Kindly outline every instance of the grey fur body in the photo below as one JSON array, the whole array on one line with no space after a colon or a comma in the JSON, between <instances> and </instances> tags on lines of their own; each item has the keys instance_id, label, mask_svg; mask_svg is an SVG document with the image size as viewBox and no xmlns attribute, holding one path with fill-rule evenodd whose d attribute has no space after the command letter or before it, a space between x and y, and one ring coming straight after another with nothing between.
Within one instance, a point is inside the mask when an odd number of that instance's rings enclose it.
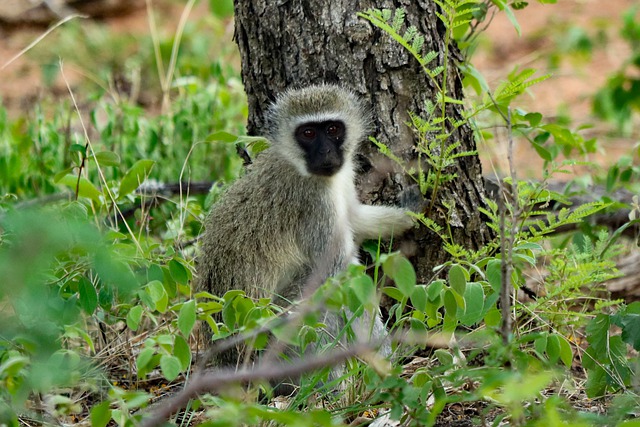
<instances>
[{"instance_id":1,"label":"grey fur body","mask_svg":"<svg viewBox=\"0 0 640 427\"><path fill-rule=\"evenodd\" d=\"M213 207L206 221L198 267L199 288L220 296L232 289L241 289L254 298L278 296L286 301L295 301L301 297L304 287L315 279L319 279L318 286L327 278L340 272L351 263L357 263L357 245L366 238L388 237L393 233L400 234L414 224L403 208L363 205L358 200L354 180L353 157L357 147L369 130L369 118L359 99L347 89L332 85L320 85L287 92L278 98L269 115L271 147L259 155L245 176L236 181ZM302 124L322 122L338 119L346 125L346 136L340 146L344 160L338 170L330 176L315 175L306 170L305 153L294 137L294 130ZM384 336L384 327L377 315L373 324L354 326L371 331L375 340ZM340 322L336 319L327 319L328 329L338 328ZM236 363L227 354L220 363Z\"/></svg>"}]
</instances>

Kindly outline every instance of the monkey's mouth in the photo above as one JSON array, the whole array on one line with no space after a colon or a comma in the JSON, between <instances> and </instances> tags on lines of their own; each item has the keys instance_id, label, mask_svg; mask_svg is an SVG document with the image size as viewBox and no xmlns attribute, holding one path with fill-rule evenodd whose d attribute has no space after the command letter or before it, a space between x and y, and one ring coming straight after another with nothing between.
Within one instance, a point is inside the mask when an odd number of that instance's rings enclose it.
<instances>
[{"instance_id":1,"label":"monkey's mouth","mask_svg":"<svg viewBox=\"0 0 640 427\"><path fill-rule=\"evenodd\" d=\"M323 166L318 166L311 168L310 168L309 172L314 175L329 177L334 175L339 171L340 167L341 166L335 165L327 165Z\"/></svg>"}]
</instances>

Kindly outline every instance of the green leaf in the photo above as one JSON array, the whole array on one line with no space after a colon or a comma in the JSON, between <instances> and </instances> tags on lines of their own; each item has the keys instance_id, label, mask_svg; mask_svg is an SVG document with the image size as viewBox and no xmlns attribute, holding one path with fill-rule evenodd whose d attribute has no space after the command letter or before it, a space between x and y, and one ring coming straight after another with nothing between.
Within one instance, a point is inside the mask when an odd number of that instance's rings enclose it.
<instances>
[{"instance_id":1,"label":"green leaf","mask_svg":"<svg viewBox=\"0 0 640 427\"><path fill-rule=\"evenodd\" d=\"M397 301L401 301L405 298L402 296L402 292L399 291L398 288L394 288L393 286L386 286L382 288L382 293L391 298L392 298Z\"/></svg>"},{"instance_id":2,"label":"green leaf","mask_svg":"<svg viewBox=\"0 0 640 427\"><path fill-rule=\"evenodd\" d=\"M536 373L528 372L526 375L526 380L520 375L511 376L504 384L502 393L500 395L496 396L498 401L504 404L510 402L515 403L519 403L524 400L529 400L538 396L541 390L545 388L553 379L553 372L542 372Z\"/></svg>"},{"instance_id":3,"label":"green leaf","mask_svg":"<svg viewBox=\"0 0 640 427\"><path fill-rule=\"evenodd\" d=\"M30 359L26 357L17 355L10 355L9 357L5 356L0 366L0 371L1 377L5 378L11 376L15 376L19 374L22 369L30 363Z\"/></svg>"},{"instance_id":4,"label":"green leaf","mask_svg":"<svg viewBox=\"0 0 640 427\"><path fill-rule=\"evenodd\" d=\"M573 358L573 354L570 342L562 335L557 335L559 342L559 353L560 359L566 367L570 368L572 366Z\"/></svg>"},{"instance_id":5,"label":"green leaf","mask_svg":"<svg viewBox=\"0 0 640 427\"><path fill-rule=\"evenodd\" d=\"M450 287L459 295L464 296L467 283L468 273L463 267L458 264L455 264L450 267L448 278Z\"/></svg>"},{"instance_id":6,"label":"green leaf","mask_svg":"<svg viewBox=\"0 0 640 427\"><path fill-rule=\"evenodd\" d=\"M447 289L444 294L444 305L446 314L450 316L455 317L458 309L458 305L453 291L449 289Z\"/></svg>"},{"instance_id":7,"label":"green leaf","mask_svg":"<svg viewBox=\"0 0 640 427\"><path fill-rule=\"evenodd\" d=\"M622 328L622 332L621 337L623 341L631 345L636 351L640 351L640 314L631 313L625 315L621 317Z\"/></svg>"},{"instance_id":8,"label":"green leaf","mask_svg":"<svg viewBox=\"0 0 640 427\"><path fill-rule=\"evenodd\" d=\"M560 354L560 342L558 336L555 334L550 334L547 339L546 352L548 356L551 363L555 363L559 360Z\"/></svg>"},{"instance_id":9,"label":"green leaf","mask_svg":"<svg viewBox=\"0 0 640 427\"><path fill-rule=\"evenodd\" d=\"M487 265L486 272L487 279L492 289L496 292L500 292L501 286L502 277L501 266L501 260L497 259L494 259L489 261Z\"/></svg>"},{"instance_id":10,"label":"green leaf","mask_svg":"<svg viewBox=\"0 0 640 427\"><path fill-rule=\"evenodd\" d=\"M606 184L606 188L607 192L608 192L612 191L618 178L619 174L619 169L618 165L613 165L609 170L607 175Z\"/></svg>"},{"instance_id":11,"label":"green leaf","mask_svg":"<svg viewBox=\"0 0 640 427\"><path fill-rule=\"evenodd\" d=\"M71 174L73 172L74 168L73 166L66 168L56 173L53 178L53 183L57 183L63 178L67 175Z\"/></svg>"},{"instance_id":12,"label":"green leaf","mask_svg":"<svg viewBox=\"0 0 640 427\"><path fill-rule=\"evenodd\" d=\"M181 365L180 361L177 357L168 355L163 355L160 360L160 366L163 376L169 381L173 381L180 374L181 370Z\"/></svg>"},{"instance_id":13,"label":"green leaf","mask_svg":"<svg viewBox=\"0 0 640 427\"><path fill-rule=\"evenodd\" d=\"M473 65L467 63L467 64L460 65L460 69L464 72L464 84L472 86L478 95L489 92L490 89L489 86L481 72L476 69Z\"/></svg>"},{"instance_id":14,"label":"green leaf","mask_svg":"<svg viewBox=\"0 0 640 427\"><path fill-rule=\"evenodd\" d=\"M532 145L535 150L542 159L549 162L553 160L553 156L551 152L541 145L534 142L532 142Z\"/></svg>"},{"instance_id":15,"label":"green leaf","mask_svg":"<svg viewBox=\"0 0 640 427\"><path fill-rule=\"evenodd\" d=\"M450 366L454 364L454 358L450 351L449 350L441 349L435 349L434 354L437 358L441 366Z\"/></svg>"},{"instance_id":16,"label":"green leaf","mask_svg":"<svg viewBox=\"0 0 640 427\"><path fill-rule=\"evenodd\" d=\"M367 307L372 307L375 300L376 291L375 286L371 277L365 274L361 274L350 281L350 288L360 303L360 305Z\"/></svg>"},{"instance_id":17,"label":"green leaf","mask_svg":"<svg viewBox=\"0 0 640 427\"><path fill-rule=\"evenodd\" d=\"M80 305L86 313L90 315L93 314L98 304L98 296L95 288L90 281L83 277L79 280L78 287L79 301Z\"/></svg>"},{"instance_id":18,"label":"green leaf","mask_svg":"<svg viewBox=\"0 0 640 427\"><path fill-rule=\"evenodd\" d=\"M127 315L126 321L128 328L135 332L138 328L142 317L143 310L142 306L133 306L129 311Z\"/></svg>"},{"instance_id":19,"label":"green leaf","mask_svg":"<svg viewBox=\"0 0 640 427\"><path fill-rule=\"evenodd\" d=\"M527 113L524 117L529 123L531 127L535 127L535 126L539 125L543 117L542 114L538 113L539 112L535 112L531 113Z\"/></svg>"},{"instance_id":20,"label":"green leaf","mask_svg":"<svg viewBox=\"0 0 640 427\"><path fill-rule=\"evenodd\" d=\"M92 427L105 427L111 419L110 401L104 401L99 404L94 406L91 410L90 414L91 424Z\"/></svg>"},{"instance_id":21,"label":"green leaf","mask_svg":"<svg viewBox=\"0 0 640 427\"><path fill-rule=\"evenodd\" d=\"M416 284L416 276L412 265L407 259L398 253L395 253L388 256L383 262L383 268L386 275L393 279L396 285L405 297L409 297L411 295Z\"/></svg>"},{"instance_id":22,"label":"green leaf","mask_svg":"<svg viewBox=\"0 0 640 427\"><path fill-rule=\"evenodd\" d=\"M585 386L585 391L588 397L593 398L604 396L607 385L607 375L601 364L595 363L593 357L593 348L589 346L582 356L583 364L587 370L587 380Z\"/></svg>"},{"instance_id":23,"label":"green leaf","mask_svg":"<svg viewBox=\"0 0 640 427\"><path fill-rule=\"evenodd\" d=\"M542 356L542 355L546 354L547 343L548 339L548 334L546 333L542 333L539 337L535 339L534 343L534 347L537 353Z\"/></svg>"},{"instance_id":24,"label":"green leaf","mask_svg":"<svg viewBox=\"0 0 640 427\"><path fill-rule=\"evenodd\" d=\"M149 367L149 365L152 360L154 355L155 355L155 351L153 347L144 347L140 352L136 360L136 368L139 379L140 378L144 377L149 370L154 367Z\"/></svg>"},{"instance_id":25,"label":"green leaf","mask_svg":"<svg viewBox=\"0 0 640 427\"><path fill-rule=\"evenodd\" d=\"M145 159L140 159L126 172L120 183L118 194L118 198L121 199L136 190L142 182L146 179L155 163L153 160Z\"/></svg>"},{"instance_id":26,"label":"green leaf","mask_svg":"<svg viewBox=\"0 0 640 427\"><path fill-rule=\"evenodd\" d=\"M130 295L138 289L139 285L130 265L129 265L117 258L114 252L107 250L101 250L95 255L94 266L96 272L104 284L117 289L121 297L126 297Z\"/></svg>"},{"instance_id":27,"label":"green leaf","mask_svg":"<svg viewBox=\"0 0 640 427\"><path fill-rule=\"evenodd\" d=\"M209 0L209 7L213 15L218 18L227 18L233 16L234 11L233 2L232 0Z\"/></svg>"},{"instance_id":28,"label":"green leaf","mask_svg":"<svg viewBox=\"0 0 640 427\"><path fill-rule=\"evenodd\" d=\"M189 336L195 324L196 318L196 304L195 300L190 300L183 304L180 310L177 321L178 327L185 338Z\"/></svg>"},{"instance_id":29,"label":"green leaf","mask_svg":"<svg viewBox=\"0 0 640 427\"><path fill-rule=\"evenodd\" d=\"M250 151L251 156L254 157L265 150L271 145L267 139L260 137L253 137L243 136L238 138L240 143L244 143Z\"/></svg>"},{"instance_id":30,"label":"green leaf","mask_svg":"<svg viewBox=\"0 0 640 427\"><path fill-rule=\"evenodd\" d=\"M74 175L66 175L57 182L68 187L74 192L78 189L78 196L87 198L92 200L97 203L101 203L101 198L102 194L90 181L83 177L81 177L78 185L78 177Z\"/></svg>"},{"instance_id":31,"label":"green leaf","mask_svg":"<svg viewBox=\"0 0 640 427\"><path fill-rule=\"evenodd\" d=\"M182 336L176 335L174 345L174 349L173 353L180 362L182 371L186 371L190 367L191 361L191 351L189 346L186 340Z\"/></svg>"},{"instance_id":32,"label":"green leaf","mask_svg":"<svg viewBox=\"0 0 640 427\"><path fill-rule=\"evenodd\" d=\"M521 29L517 20L513 12L509 6L505 6L504 10L507 17L513 26L519 36L521 36Z\"/></svg>"},{"instance_id":33,"label":"green leaf","mask_svg":"<svg viewBox=\"0 0 640 427\"><path fill-rule=\"evenodd\" d=\"M95 158L100 166L118 166L120 163L120 157L115 152L109 151L103 151L95 153Z\"/></svg>"},{"instance_id":34,"label":"green leaf","mask_svg":"<svg viewBox=\"0 0 640 427\"><path fill-rule=\"evenodd\" d=\"M473 325L481 321L483 317L484 299L484 291L482 285L476 282L468 282L464 295L465 307L464 315L460 319L460 323L469 326Z\"/></svg>"},{"instance_id":35,"label":"green leaf","mask_svg":"<svg viewBox=\"0 0 640 427\"><path fill-rule=\"evenodd\" d=\"M242 298L242 296L235 296L229 299L225 295L225 302L223 306L222 314L223 323L231 329L235 328L237 322L238 316L236 312L236 308L234 302L235 298Z\"/></svg>"},{"instance_id":36,"label":"green leaf","mask_svg":"<svg viewBox=\"0 0 640 427\"><path fill-rule=\"evenodd\" d=\"M594 352L593 356L606 358L608 352L609 340L610 316L605 314L599 314L594 318L592 319L586 327L587 340ZM597 360L601 361L606 360L598 358Z\"/></svg>"},{"instance_id":37,"label":"green leaf","mask_svg":"<svg viewBox=\"0 0 640 427\"><path fill-rule=\"evenodd\" d=\"M157 280L153 280L147 284L147 286L145 289L153 301L155 305L155 309L163 314L166 310L168 305L168 295L162 283Z\"/></svg>"},{"instance_id":38,"label":"green leaf","mask_svg":"<svg viewBox=\"0 0 640 427\"><path fill-rule=\"evenodd\" d=\"M432 302L439 298L444 287L445 282L443 280L439 279L434 281L428 285L427 290L427 295L430 302Z\"/></svg>"},{"instance_id":39,"label":"green leaf","mask_svg":"<svg viewBox=\"0 0 640 427\"><path fill-rule=\"evenodd\" d=\"M216 141L234 143L238 140L238 136L224 131L219 131L211 134L207 137L207 141ZM220 0L215 0L218 1Z\"/></svg>"},{"instance_id":40,"label":"green leaf","mask_svg":"<svg viewBox=\"0 0 640 427\"><path fill-rule=\"evenodd\" d=\"M188 272L186 268L182 263L175 259L172 259L169 263L169 269L171 276L177 283L182 284L187 284L189 280L189 276Z\"/></svg>"},{"instance_id":41,"label":"green leaf","mask_svg":"<svg viewBox=\"0 0 640 427\"><path fill-rule=\"evenodd\" d=\"M75 143L70 145L69 150L72 152L77 152L84 153L86 149L86 146L81 144L77 144Z\"/></svg>"},{"instance_id":42,"label":"green leaf","mask_svg":"<svg viewBox=\"0 0 640 427\"><path fill-rule=\"evenodd\" d=\"M422 312L426 311L427 301L428 300L427 293L427 287L424 285L419 285L415 287L413 292L411 296L411 302L414 308Z\"/></svg>"},{"instance_id":43,"label":"green leaf","mask_svg":"<svg viewBox=\"0 0 640 427\"><path fill-rule=\"evenodd\" d=\"M489 327L496 327L500 326L502 317L501 316L501 312L497 308L493 308L489 310L488 310L485 316L484 315L484 320L485 324Z\"/></svg>"}]
</instances>

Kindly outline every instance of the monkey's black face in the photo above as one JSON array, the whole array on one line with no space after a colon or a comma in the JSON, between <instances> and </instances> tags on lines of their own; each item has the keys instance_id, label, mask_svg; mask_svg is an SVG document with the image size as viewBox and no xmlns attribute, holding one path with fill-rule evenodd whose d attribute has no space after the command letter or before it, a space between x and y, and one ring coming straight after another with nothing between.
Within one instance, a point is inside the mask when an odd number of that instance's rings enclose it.
<instances>
[{"instance_id":1,"label":"monkey's black face","mask_svg":"<svg viewBox=\"0 0 640 427\"><path fill-rule=\"evenodd\" d=\"M338 172L343 164L344 158L342 146L346 136L346 129L344 123L340 121L325 121L323 122L313 122L305 123L297 127L295 131L295 139L304 152L308 171L312 174L323 176L331 176Z\"/></svg>"}]
</instances>

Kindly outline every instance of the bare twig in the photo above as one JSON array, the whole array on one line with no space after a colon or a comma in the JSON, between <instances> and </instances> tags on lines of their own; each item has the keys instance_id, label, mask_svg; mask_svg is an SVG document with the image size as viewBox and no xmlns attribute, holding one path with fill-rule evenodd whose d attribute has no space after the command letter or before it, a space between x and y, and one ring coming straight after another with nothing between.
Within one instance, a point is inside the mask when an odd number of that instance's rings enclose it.
<instances>
[{"instance_id":1,"label":"bare twig","mask_svg":"<svg viewBox=\"0 0 640 427\"><path fill-rule=\"evenodd\" d=\"M508 140L508 160L512 182L512 193L515 206L511 210L511 228L506 239L504 237L505 232L504 225L504 208L501 214L501 252L503 257L501 267L501 291L500 296L502 316L501 334L503 339L504 344L508 344L512 329L511 304L511 271L513 263L512 254L517 228L517 219L520 215L518 203L518 187L517 179L513 157L513 140L511 116L511 109L507 107L507 116L505 119L507 124Z\"/></svg>"},{"instance_id":2,"label":"bare twig","mask_svg":"<svg viewBox=\"0 0 640 427\"><path fill-rule=\"evenodd\" d=\"M502 322L500 330L504 345L508 344L512 330L511 303L511 281L512 251L517 231L517 219L521 214L519 206L516 171L513 159L513 140L511 116L511 110L507 106L507 115L505 115L496 102L491 93L488 94L498 112L506 122L508 139L508 160L512 182L511 189L511 200L514 205L511 209L511 226L507 237L506 221L508 197L502 181L497 181L500 191L497 197L500 219L500 252L502 257L501 264L501 278L500 301L502 318Z\"/></svg>"},{"instance_id":3,"label":"bare twig","mask_svg":"<svg viewBox=\"0 0 640 427\"><path fill-rule=\"evenodd\" d=\"M372 351L371 347L360 344L342 351L336 352L321 356L309 357L291 364L279 363L258 364L254 369L243 369L236 371L229 369L214 371L195 375L182 391L159 406L155 407L151 416L143 421L142 427L154 427L163 424L170 416L186 406L189 400L201 393L209 392L217 393L232 384L244 384L259 381L269 381L299 376L307 372L338 364L351 357Z\"/></svg>"}]
</instances>

